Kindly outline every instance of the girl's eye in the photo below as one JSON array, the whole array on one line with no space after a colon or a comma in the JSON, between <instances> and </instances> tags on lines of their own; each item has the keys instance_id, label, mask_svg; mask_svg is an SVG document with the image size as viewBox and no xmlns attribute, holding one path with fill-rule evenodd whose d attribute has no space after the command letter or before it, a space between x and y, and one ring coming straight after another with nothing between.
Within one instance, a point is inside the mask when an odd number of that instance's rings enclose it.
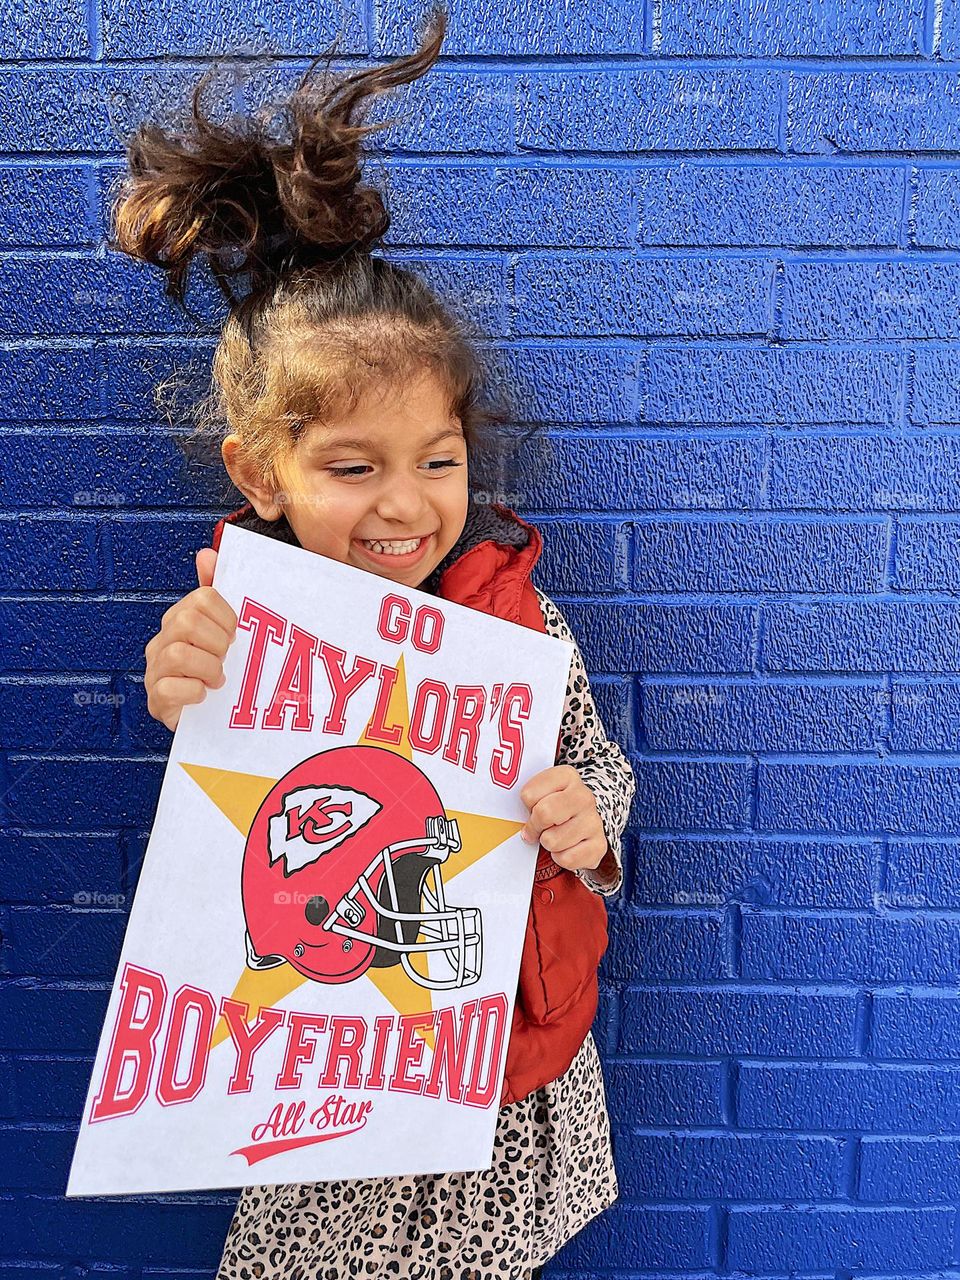
<instances>
[{"instance_id":1,"label":"girl's eye","mask_svg":"<svg viewBox=\"0 0 960 1280\"><path fill-rule=\"evenodd\" d=\"M357 466L341 468L329 468L330 473L337 477L356 475L367 469L362 465Z\"/></svg>"},{"instance_id":2,"label":"girl's eye","mask_svg":"<svg viewBox=\"0 0 960 1280\"><path fill-rule=\"evenodd\" d=\"M328 468L329 473L337 477L346 477L359 475L369 469L364 465L360 464L355 466L339 468L335 467ZM452 459L446 460L435 460L427 464L429 469L440 468L459 467L465 464Z\"/></svg>"}]
</instances>

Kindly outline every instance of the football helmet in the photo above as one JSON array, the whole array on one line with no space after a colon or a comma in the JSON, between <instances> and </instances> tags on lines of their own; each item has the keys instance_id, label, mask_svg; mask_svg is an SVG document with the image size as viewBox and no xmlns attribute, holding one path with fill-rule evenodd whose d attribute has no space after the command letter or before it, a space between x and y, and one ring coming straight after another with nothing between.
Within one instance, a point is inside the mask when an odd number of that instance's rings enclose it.
<instances>
[{"instance_id":1,"label":"football helmet","mask_svg":"<svg viewBox=\"0 0 960 1280\"><path fill-rule=\"evenodd\" d=\"M309 979L326 983L349 983L373 967L401 965L409 977L424 987L439 989L465 987L479 980L482 955L481 913L478 908L448 906L440 866L462 846L457 821L448 818L433 784L415 764L391 750L372 746L343 746L321 752L302 761L276 782L256 813L247 838L242 869L242 900L246 926L247 965L258 970L288 963ZM417 970L410 956L423 953L425 973Z\"/></svg>"}]
</instances>

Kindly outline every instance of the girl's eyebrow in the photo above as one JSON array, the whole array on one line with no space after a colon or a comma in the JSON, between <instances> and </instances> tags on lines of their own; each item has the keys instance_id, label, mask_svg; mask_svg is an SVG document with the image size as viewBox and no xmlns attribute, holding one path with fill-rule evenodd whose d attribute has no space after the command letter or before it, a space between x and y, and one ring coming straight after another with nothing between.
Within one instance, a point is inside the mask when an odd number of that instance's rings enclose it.
<instances>
[{"instance_id":1,"label":"girl's eyebrow","mask_svg":"<svg viewBox=\"0 0 960 1280\"><path fill-rule=\"evenodd\" d=\"M346 438L337 438L331 440L318 443L311 452L317 454L333 449L356 448L363 450L375 447L376 442L368 439ZM450 425L442 428L436 433L421 443L421 448L427 448L451 436L463 439L463 429Z\"/></svg>"}]
</instances>

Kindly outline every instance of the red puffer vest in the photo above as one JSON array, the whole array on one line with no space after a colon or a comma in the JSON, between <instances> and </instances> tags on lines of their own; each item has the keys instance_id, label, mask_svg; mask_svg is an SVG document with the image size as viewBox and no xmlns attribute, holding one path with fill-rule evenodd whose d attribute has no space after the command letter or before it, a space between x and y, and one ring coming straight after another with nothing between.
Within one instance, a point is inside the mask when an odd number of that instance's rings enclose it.
<instances>
[{"instance_id":1,"label":"red puffer vest","mask_svg":"<svg viewBox=\"0 0 960 1280\"><path fill-rule=\"evenodd\" d=\"M500 1106L509 1105L564 1074L583 1043L596 1016L598 1001L598 968L608 943L606 906L602 896L588 889L574 872L557 864L547 850L540 846L525 934ZM539 531L502 505L493 503L496 514L519 525L527 534L526 546L515 547L488 537L467 548L441 571L437 596L543 632L547 631L530 575L543 547ZM211 541L218 550L223 525L249 516L259 532L272 532L248 503L217 522Z\"/></svg>"}]
</instances>

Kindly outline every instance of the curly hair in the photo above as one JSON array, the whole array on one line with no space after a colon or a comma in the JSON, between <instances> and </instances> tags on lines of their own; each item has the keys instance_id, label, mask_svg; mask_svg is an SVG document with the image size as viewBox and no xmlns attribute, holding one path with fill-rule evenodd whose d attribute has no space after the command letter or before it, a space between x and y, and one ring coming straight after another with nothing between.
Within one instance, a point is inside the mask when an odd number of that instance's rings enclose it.
<instances>
[{"instance_id":1,"label":"curly hair","mask_svg":"<svg viewBox=\"0 0 960 1280\"><path fill-rule=\"evenodd\" d=\"M166 273L165 293L189 314L185 296L189 264L203 254L230 308L213 356L210 390L198 406L201 434L235 432L245 455L265 479L278 483L280 468L310 422L326 422L351 412L375 387L395 387L425 371L437 378L462 426L471 459L490 427L509 421L507 401L483 401L489 370L466 328L416 273L373 254L391 222L381 191L361 181L363 138L394 123L354 124L355 112L366 100L421 77L437 59L447 26L444 9L435 7L419 48L414 53L351 75L318 93L312 79L318 62L334 51L318 54L280 111L289 128L289 141L269 136L263 117L242 117L223 127L202 114L199 96L212 71L202 74L192 93L190 122L185 129L167 129L152 121L141 122L126 143L128 169L112 207L112 246ZM233 286L238 276L248 285L244 293Z\"/></svg>"}]
</instances>

